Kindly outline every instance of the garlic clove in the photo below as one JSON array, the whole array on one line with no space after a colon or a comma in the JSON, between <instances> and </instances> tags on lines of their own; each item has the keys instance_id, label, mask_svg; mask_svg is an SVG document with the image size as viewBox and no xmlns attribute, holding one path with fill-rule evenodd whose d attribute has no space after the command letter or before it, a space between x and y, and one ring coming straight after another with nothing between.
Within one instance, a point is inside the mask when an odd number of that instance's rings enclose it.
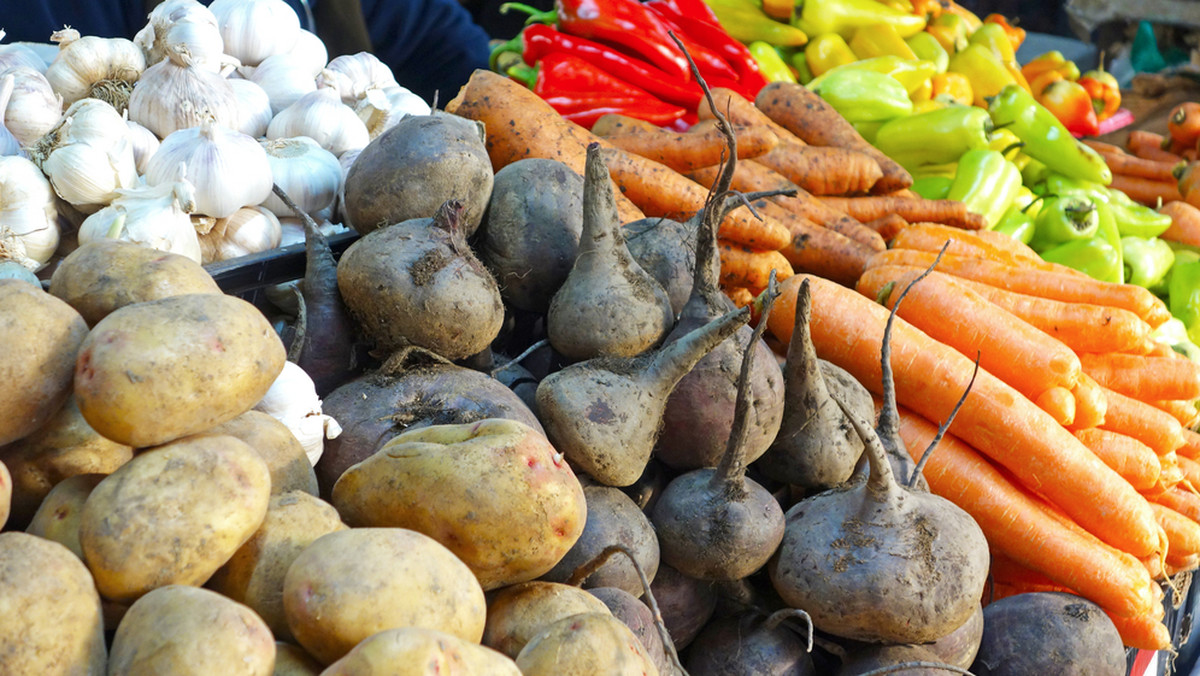
<instances>
[{"instance_id":1,"label":"garlic clove","mask_svg":"<svg viewBox=\"0 0 1200 676\"><path fill-rule=\"evenodd\" d=\"M263 146L267 153L273 180L291 199L302 210L311 215L332 205L343 181L342 170L337 157L310 138L304 136L264 141ZM295 215L273 191L261 205L278 216L290 217Z\"/></svg>"},{"instance_id":2,"label":"garlic clove","mask_svg":"<svg viewBox=\"0 0 1200 676\"><path fill-rule=\"evenodd\" d=\"M269 56L291 50L298 38L300 27L299 15L283 0L214 0L208 6L217 19L226 52L236 58L244 65L256 66Z\"/></svg>"},{"instance_id":3,"label":"garlic clove","mask_svg":"<svg viewBox=\"0 0 1200 676\"><path fill-rule=\"evenodd\" d=\"M268 126L267 138L274 139L302 136L308 136L338 157L345 152L365 147L371 140L366 126L353 110L342 102L336 91L330 88L320 88L307 94L277 114Z\"/></svg>"},{"instance_id":4,"label":"garlic clove","mask_svg":"<svg viewBox=\"0 0 1200 676\"><path fill-rule=\"evenodd\" d=\"M67 28L53 33L50 40L59 44L59 52L46 69L45 76L54 91L62 96L64 104L68 105L85 98L96 98L108 102L119 112L124 110L134 85L146 67L145 58L140 48L130 40L122 38L105 38L94 36L82 36L73 29Z\"/></svg>"}]
</instances>

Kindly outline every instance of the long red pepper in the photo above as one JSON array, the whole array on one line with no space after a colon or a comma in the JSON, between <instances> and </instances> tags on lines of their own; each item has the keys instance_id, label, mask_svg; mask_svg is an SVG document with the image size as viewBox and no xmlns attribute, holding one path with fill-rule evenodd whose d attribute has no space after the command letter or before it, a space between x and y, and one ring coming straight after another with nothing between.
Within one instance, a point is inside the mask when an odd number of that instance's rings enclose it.
<instances>
[{"instance_id":1,"label":"long red pepper","mask_svg":"<svg viewBox=\"0 0 1200 676\"><path fill-rule=\"evenodd\" d=\"M731 88L749 94L750 101L767 82L754 58L745 45L733 38L714 21L710 23L704 19L683 11L685 2L689 7L693 4L692 0L652 0L645 5L671 23L695 42L706 46L721 55L736 72L737 86ZM709 82L710 87L722 86ZM707 8L701 0L696 0L702 5Z\"/></svg>"}]
</instances>

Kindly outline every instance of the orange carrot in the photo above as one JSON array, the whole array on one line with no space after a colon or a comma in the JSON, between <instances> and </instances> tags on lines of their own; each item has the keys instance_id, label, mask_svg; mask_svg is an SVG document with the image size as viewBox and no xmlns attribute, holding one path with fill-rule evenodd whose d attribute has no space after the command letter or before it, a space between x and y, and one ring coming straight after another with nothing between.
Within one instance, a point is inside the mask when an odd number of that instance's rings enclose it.
<instances>
[{"instance_id":1,"label":"orange carrot","mask_svg":"<svg viewBox=\"0 0 1200 676\"><path fill-rule=\"evenodd\" d=\"M804 141L777 123L756 107L754 103L731 89L718 87L710 90L717 109L725 115L731 124L749 126L763 126L775 133L782 143L791 143L804 145ZM715 118L706 98L702 97L699 103L697 113L699 120L710 120Z\"/></svg>"},{"instance_id":2,"label":"orange carrot","mask_svg":"<svg viewBox=\"0 0 1200 676\"><path fill-rule=\"evenodd\" d=\"M1144 402L1175 399L1179 400L1200 398L1200 365L1188 359L1177 359L1170 357L1152 357L1114 352L1098 354L1081 354L1080 359L1084 370L1101 385L1117 392Z\"/></svg>"},{"instance_id":3,"label":"orange carrot","mask_svg":"<svg viewBox=\"0 0 1200 676\"><path fill-rule=\"evenodd\" d=\"M1042 260L1034 250L1010 237L1002 236L1013 244L998 244L994 239L984 236L985 231L977 232L931 222L914 223L902 233L892 239L891 248L906 249L938 253L945 245L947 254L975 258L988 258L1005 264L1052 271L1062 271L1062 267Z\"/></svg>"},{"instance_id":4,"label":"orange carrot","mask_svg":"<svg viewBox=\"0 0 1200 676\"><path fill-rule=\"evenodd\" d=\"M1182 457L1186 457L1192 460L1200 461L1200 433L1188 428L1182 428L1184 444L1175 450ZM1196 484L1196 488L1200 489L1200 484Z\"/></svg>"},{"instance_id":5,"label":"orange carrot","mask_svg":"<svg viewBox=\"0 0 1200 676\"><path fill-rule=\"evenodd\" d=\"M907 198L888 196L872 196L844 197L826 196L821 198L824 203L846 213L863 222L874 220L888 214L896 214L913 223L920 222L939 223L967 230L979 230L987 225L979 215L968 211L964 203L954 200L932 200L920 198Z\"/></svg>"},{"instance_id":6,"label":"orange carrot","mask_svg":"<svg viewBox=\"0 0 1200 676\"><path fill-rule=\"evenodd\" d=\"M1170 138L1174 143L1188 147L1195 147L1200 139L1200 102L1190 101L1185 101L1176 105L1172 110L1167 122L1167 128Z\"/></svg>"},{"instance_id":7,"label":"orange carrot","mask_svg":"<svg viewBox=\"0 0 1200 676\"><path fill-rule=\"evenodd\" d=\"M1049 414L1060 424L1064 426L1070 426L1074 422L1076 413L1075 409L1076 403L1073 395L1070 389L1056 385L1043 391L1034 398L1034 403L1041 409Z\"/></svg>"},{"instance_id":8,"label":"orange carrot","mask_svg":"<svg viewBox=\"0 0 1200 676\"><path fill-rule=\"evenodd\" d=\"M1172 171L1178 162L1161 161L1145 159L1122 152L1098 151L1107 164L1114 175L1120 174L1131 177L1140 177L1155 181L1175 181Z\"/></svg>"},{"instance_id":9,"label":"orange carrot","mask_svg":"<svg viewBox=\"0 0 1200 676\"><path fill-rule=\"evenodd\" d=\"M860 151L843 148L820 146L800 146L792 144L783 144L767 153L755 158L757 162L784 176L797 185L815 195L842 195L866 192L883 176L877 161L871 156Z\"/></svg>"},{"instance_id":10,"label":"orange carrot","mask_svg":"<svg viewBox=\"0 0 1200 676\"><path fill-rule=\"evenodd\" d=\"M1155 502L1151 501L1150 505L1155 512L1160 524L1167 533L1169 544L1167 555L1167 564L1178 566L1184 565L1187 557L1200 555L1200 524L1170 508Z\"/></svg>"},{"instance_id":11,"label":"orange carrot","mask_svg":"<svg viewBox=\"0 0 1200 676\"><path fill-rule=\"evenodd\" d=\"M1114 154L1127 155L1126 150L1118 145L1093 139L1083 139L1082 143L1099 153L1104 154Z\"/></svg>"},{"instance_id":12,"label":"orange carrot","mask_svg":"<svg viewBox=\"0 0 1200 676\"><path fill-rule=\"evenodd\" d=\"M1101 386L1100 388L1105 394L1108 404L1101 428L1121 433L1139 440L1154 450L1160 457L1172 452L1184 444L1183 429L1174 417L1150 405Z\"/></svg>"},{"instance_id":13,"label":"orange carrot","mask_svg":"<svg viewBox=\"0 0 1200 676\"><path fill-rule=\"evenodd\" d=\"M631 130L609 133L603 137L618 148L663 164L682 174L703 167L719 165L728 153L727 141L722 133L714 126L706 125L708 131L690 131L681 133L658 129L654 131ZM765 154L778 144L778 138L764 127L744 127L734 126L732 130L737 138L737 159L747 159Z\"/></svg>"},{"instance_id":14,"label":"orange carrot","mask_svg":"<svg viewBox=\"0 0 1200 676\"><path fill-rule=\"evenodd\" d=\"M793 275L792 268L785 257L777 251L756 250L740 244L718 239L718 248L721 261L720 280L722 284L729 286L741 286L753 289L761 289L766 288L771 270L776 271L777 279L781 281Z\"/></svg>"},{"instance_id":15,"label":"orange carrot","mask_svg":"<svg viewBox=\"0 0 1200 676\"><path fill-rule=\"evenodd\" d=\"M1153 207L1157 207L1159 203L1182 199L1178 185L1175 180L1150 179L1145 177L1114 173L1110 188L1122 191L1131 199L1142 204Z\"/></svg>"},{"instance_id":16,"label":"orange carrot","mask_svg":"<svg viewBox=\"0 0 1200 676\"><path fill-rule=\"evenodd\" d=\"M812 273L845 285L853 285L865 269L868 260L875 251L834 231L816 226L806 219L784 210L789 216L783 221L792 231L792 240L779 250L790 263L794 271ZM770 214L773 207L781 208L773 204L761 205L756 200L755 207L764 206Z\"/></svg>"},{"instance_id":17,"label":"orange carrot","mask_svg":"<svg viewBox=\"0 0 1200 676\"><path fill-rule=\"evenodd\" d=\"M582 176L584 172L587 144L598 141L607 148L607 143L581 126L566 120L545 101L526 87L503 75L478 68L455 97L445 105L445 111L482 122L487 133L486 147L495 171L520 159L534 157L559 160ZM645 216L633 203L618 190L614 190L620 216L623 222L637 220Z\"/></svg>"},{"instance_id":18,"label":"orange carrot","mask_svg":"<svg viewBox=\"0 0 1200 676\"><path fill-rule=\"evenodd\" d=\"M1025 485L1063 508L1078 524L1119 549L1137 556L1150 554L1161 547L1161 533L1144 498L1052 418L1012 388L985 370L979 370L951 428L957 436L1011 471ZM880 392L882 374L879 356L889 310L852 290L820 278L799 274L780 285L781 294L768 318L771 334L788 343L794 322L796 288L801 281L809 279L812 302L811 334L817 355L847 370L871 390ZM897 401L927 418L940 419L955 407L975 372L973 361L897 318L892 335L891 350Z\"/></svg>"},{"instance_id":19,"label":"orange carrot","mask_svg":"<svg viewBox=\"0 0 1200 676\"><path fill-rule=\"evenodd\" d=\"M735 286L722 286L722 290L730 299L736 307L744 307L751 304L754 300L754 293L749 289L745 287Z\"/></svg>"},{"instance_id":20,"label":"orange carrot","mask_svg":"<svg viewBox=\"0 0 1200 676\"><path fill-rule=\"evenodd\" d=\"M932 338L955 349L972 360L978 355L980 367L1032 400L1050 388L1061 388L1068 399L1081 371L1079 358L1065 345L999 307L950 276L934 271L912 286L898 312L900 317ZM891 307L904 289L921 275L920 271L874 268L860 276L856 289L865 296Z\"/></svg>"},{"instance_id":21,"label":"orange carrot","mask_svg":"<svg viewBox=\"0 0 1200 676\"><path fill-rule=\"evenodd\" d=\"M1184 428L1189 428L1200 422L1200 410L1197 406L1199 402L1194 399L1190 400L1168 400L1148 401L1151 405L1172 415Z\"/></svg>"},{"instance_id":22,"label":"orange carrot","mask_svg":"<svg viewBox=\"0 0 1200 676\"><path fill-rule=\"evenodd\" d=\"M1200 247L1200 209L1185 201L1177 200L1164 203L1157 211L1171 216L1172 220L1171 226L1159 236L1163 239L1193 246Z\"/></svg>"},{"instance_id":23,"label":"orange carrot","mask_svg":"<svg viewBox=\"0 0 1200 676\"><path fill-rule=\"evenodd\" d=\"M1133 615L1148 612L1153 604L1153 585L1149 574L1135 557L1108 546L1082 529L1072 529L1050 515L1044 500L1011 481L977 451L953 435L947 434L927 462L924 473L932 492L949 500L970 514L982 528L992 549L1060 584L1074 589L1095 602L1122 614ZM916 413L900 408L900 434L911 455L918 458L936 433L936 427Z\"/></svg>"},{"instance_id":24,"label":"orange carrot","mask_svg":"<svg viewBox=\"0 0 1200 676\"><path fill-rule=\"evenodd\" d=\"M1194 521L1200 522L1200 495L1187 486L1180 484L1161 494L1154 496L1154 501L1170 508L1186 516Z\"/></svg>"},{"instance_id":25,"label":"orange carrot","mask_svg":"<svg viewBox=\"0 0 1200 676\"><path fill-rule=\"evenodd\" d=\"M1129 152L1138 157L1159 161L1167 161L1177 163L1182 161L1182 157L1163 148L1163 135L1143 130L1134 130L1129 133L1126 144Z\"/></svg>"},{"instance_id":26,"label":"orange carrot","mask_svg":"<svg viewBox=\"0 0 1200 676\"><path fill-rule=\"evenodd\" d=\"M1164 624L1160 602L1159 617L1151 613L1128 617L1122 616L1106 611L1116 627L1124 645L1131 648L1154 651L1168 650L1172 649L1171 635L1169 630Z\"/></svg>"},{"instance_id":27,"label":"orange carrot","mask_svg":"<svg viewBox=\"0 0 1200 676\"><path fill-rule=\"evenodd\" d=\"M887 240L891 240L903 230L909 227L910 223L901 216L893 212L866 222L864 225L879 234L882 239Z\"/></svg>"},{"instance_id":28,"label":"orange carrot","mask_svg":"<svg viewBox=\"0 0 1200 676\"><path fill-rule=\"evenodd\" d=\"M755 106L769 117L802 140L812 145L841 147L864 152L875 158L883 172L883 177L872 187L876 192L885 193L910 187L912 183L912 177L904 168L868 143L849 122L815 93L796 83L776 82L765 86L755 98Z\"/></svg>"},{"instance_id":29,"label":"orange carrot","mask_svg":"<svg viewBox=\"0 0 1200 676\"><path fill-rule=\"evenodd\" d=\"M1158 480L1151 488L1139 491L1149 499L1167 492L1179 485L1190 486L1190 484L1185 482L1186 477L1179 463L1179 456L1175 451L1158 456L1161 469Z\"/></svg>"},{"instance_id":30,"label":"orange carrot","mask_svg":"<svg viewBox=\"0 0 1200 676\"><path fill-rule=\"evenodd\" d=\"M1071 302L1082 302L1126 309L1135 313L1155 328L1170 319L1171 315L1164 302L1142 287L1104 282L1084 276L1018 267L988 260L945 255L937 267L940 271L978 281L1014 292ZM935 260L936 254L922 251L892 249L874 255L868 264L869 268L879 265L906 265L927 267Z\"/></svg>"},{"instance_id":31,"label":"orange carrot","mask_svg":"<svg viewBox=\"0 0 1200 676\"><path fill-rule=\"evenodd\" d=\"M1074 423L1068 427L1074 431L1097 427L1103 423L1107 414L1108 400L1106 394L1095 381L1084 372L1072 391L1076 401L1076 414Z\"/></svg>"},{"instance_id":32,"label":"orange carrot","mask_svg":"<svg viewBox=\"0 0 1200 676\"><path fill-rule=\"evenodd\" d=\"M1200 462L1188 457L1181 455L1177 452L1175 460L1180 470L1183 475L1183 479L1188 481L1194 487L1200 487Z\"/></svg>"},{"instance_id":33,"label":"orange carrot","mask_svg":"<svg viewBox=\"0 0 1200 676\"><path fill-rule=\"evenodd\" d=\"M1146 445L1131 437L1098 428L1076 430L1073 434L1110 467L1127 480L1136 489L1148 489L1156 485L1162 470L1158 456Z\"/></svg>"}]
</instances>

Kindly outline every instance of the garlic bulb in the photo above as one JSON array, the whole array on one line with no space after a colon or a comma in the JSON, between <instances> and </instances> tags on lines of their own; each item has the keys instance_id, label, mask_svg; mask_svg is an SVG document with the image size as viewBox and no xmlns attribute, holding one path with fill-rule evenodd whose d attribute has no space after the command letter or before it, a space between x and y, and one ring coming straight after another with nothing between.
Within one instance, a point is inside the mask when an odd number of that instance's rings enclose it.
<instances>
[{"instance_id":1,"label":"garlic bulb","mask_svg":"<svg viewBox=\"0 0 1200 676\"><path fill-rule=\"evenodd\" d=\"M282 247L305 243L305 227L303 221L296 217L279 217L282 233L281 240L279 246ZM312 216L322 234L328 237L351 231L349 227L339 224L333 223L328 220L328 212L323 211Z\"/></svg>"},{"instance_id":2,"label":"garlic bulb","mask_svg":"<svg viewBox=\"0 0 1200 676\"><path fill-rule=\"evenodd\" d=\"M170 50L185 47L195 63L217 69L222 60L224 47L216 17L207 7L196 0L166 0L154 8L148 16L148 22L135 36L133 41L142 49L148 66L166 58Z\"/></svg>"},{"instance_id":3,"label":"garlic bulb","mask_svg":"<svg viewBox=\"0 0 1200 676\"><path fill-rule=\"evenodd\" d=\"M131 144L133 148L136 167L139 174L144 174L150 158L154 155L160 145L160 140L154 133L136 122L126 119L126 124L129 130Z\"/></svg>"},{"instance_id":4,"label":"garlic bulb","mask_svg":"<svg viewBox=\"0 0 1200 676\"><path fill-rule=\"evenodd\" d=\"M268 126L267 138L274 139L301 136L308 136L335 155L340 155L346 151L365 147L370 140L366 126L351 108L342 103L335 89L321 88L307 94L277 114Z\"/></svg>"},{"instance_id":5,"label":"garlic bulb","mask_svg":"<svg viewBox=\"0 0 1200 676\"><path fill-rule=\"evenodd\" d=\"M295 45L300 29L299 15L283 0L215 0L208 6L217 19L226 53L236 58L244 65L255 66L271 55L289 51Z\"/></svg>"},{"instance_id":6,"label":"garlic bulb","mask_svg":"<svg viewBox=\"0 0 1200 676\"><path fill-rule=\"evenodd\" d=\"M145 173L145 180L152 185L178 180L180 164L184 165L187 179L195 186L196 212L217 218L227 218L240 208L262 203L271 192L273 181L266 152L256 139L207 119L198 127L180 129L164 138L159 149L150 160Z\"/></svg>"},{"instance_id":7,"label":"garlic bulb","mask_svg":"<svg viewBox=\"0 0 1200 676\"><path fill-rule=\"evenodd\" d=\"M233 128L239 127L239 113L236 95L228 80L216 72L194 65L191 55L185 49L173 48L168 50L168 57L147 68L131 94L129 101L129 117L163 138L177 130L197 126L206 118L212 117L218 124Z\"/></svg>"},{"instance_id":8,"label":"garlic bulb","mask_svg":"<svg viewBox=\"0 0 1200 676\"><path fill-rule=\"evenodd\" d=\"M291 50L287 53L298 59L300 64L314 81L318 75L328 62L328 51L322 40L315 34L307 30L301 29L298 34L297 39Z\"/></svg>"},{"instance_id":9,"label":"garlic bulb","mask_svg":"<svg viewBox=\"0 0 1200 676\"><path fill-rule=\"evenodd\" d=\"M194 188L187 180L180 180L151 186L143 185L119 191L119 196L108 206L87 217L79 228L78 239L80 244L106 239L115 239L137 243L159 250L180 254L201 263L201 253L199 241L188 214L195 207Z\"/></svg>"},{"instance_id":10,"label":"garlic bulb","mask_svg":"<svg viewBox=\"0 0 1200 676\"><path fill-rule=\"evenodd\" d=\"M0 259L14 260L31 270L41 269L54 253L59 243L60 232L54 198L50 183L34 163L21 156L0 156Z\"/></svg>"},{"instance_id":11,"label":"garlic bulb","mask_svg":"<svg viewBox=\"0 0 1200 676\"><path fill-rule=\"evenodd\" d=\"M7 128L0 119L0 156L22 155L22 150L20 142ZM14 78L11 73L5 73L0 79L0 111L5 110L13 92Z\"/></svg>"},{"instance_id":12,"label":"garlic bulb","mask_svg":"<svg viewBox=\"0 0 1200 676\"><path fill-rule=\"evenodd\" d=\"M316 82L301 58L291 53L283 53L270 56L261 62L258 66L251 69L243 67L240 72L249 80L257 84L265 90L270 100L272 113L276 114L307 94L317 89Z\"/></svg>"},{"instance_id":13,"label":"garlic bulb","mask_svg":"<svg viewBox=\"0 0 1200 676\"><path fill-rule=\"evenodd\" d=\"M239 209L227 218L217 219L211 230L199 237L203 263L205 264L269 250L278 246L281 240L282 232L278 218L270 211L260 206L250 206Z\"/></svg>"},{"instance_id":14,"label":"garlic bulb","mask_svg":"<svg viewBox=\"0 0 1200 676\"><path fill-rule=\"evenodd\" d=\"M336 438L343 430L335 419L322 413L322 401L317 395L314 383L309 375L297 363L286 361L283 369L262 399L253 408L268 414L284 423L294 434L304 448L310 462L315 465L323 454L324 440Z\"/></svg>"},{"instance_id":15,"label":"garlic bulb","mask_svg":"<svg viewBox=\"0 0 1200 676\"><path fill-rule=\"evenodd\" d=\"M62 116L63 108L62 98L54 92L50 84L40 71L24 66L20 66L4 70L0 67L0 72L12 75L14 79L12 94L6 107L3 107L3 123L22 145L29 145L48 132Z\"/></svg>"},{"instance_id":16,"label":"garlic bulb","mask_svg":"<svg viewBox=\"0 0 1200 676\"><path fill-rule=\"evenodd\" d=\"M0 72L15 67L27 67L43 73L47 66L46 62L30 47L20 44L0 44ZM0 41L4 38L5 32L0 28Z\"/></svg>"},{"instance_id":17,"label":"garlic bulb","mask_svg":"<svg viewBox=\"0 0 1200 676\"><path fill-rule=\"evenodd\" d=\"M229 78L229 82L235 93L239 111L239 125L238 130L245 134L256 138L264 136L273 114L270 98L263 88L250 80Z\"/></svg>"},{"instance_id":18,"label":"garlic bulb","mask_svg":"<svg viewBox=\"0 0 1200 676\"><path fill-rule=\"evenodd\" d=\"M367 52L339 56L330 61L317 77L318 87L329 87L338 91L344 103L353 106L369 89L380 89L399 86L390 68L374 55Z\"/></svg>"},{"instance_id":19,"label":"garlic bulb","mask_svg":"<svg viewBox=\"0 0 1200 676\"><path fill-rule=\"evenodd\" d=\"M124 110L134 85L146 67L145 58L140 48L130 40L122 38L81 37L77 30L66 28L52 34L51 41L59 44L59 52L46 69L45 76L55 92L62 96L65 106L85 98L95 98L108 102L120 112Z\"/></svg>"},{"instance_id":20,"label":"garlic bulb","mask_svg":"<svg viewBox=\"0 0 1200 676\"><path fill-rule=\"evenodd\" d=\"M429 115L432 109L424 100L406 88L397 86L380 89L368 89L355 106L356 113L367 127L371 139L375 138L408 115Z\"/></svg>"},{"instance_id":21,"label":"garlic bulb","mask_svg":"<svg viewBox=\"0 0 1200 676\"><path fill-rule=\"evenodd\" d=\"M137 182L136 160L125 119L110 104L95 98L84 98L72 104L53 128L26 150L31 158L48 177L56 193L67 202L83 211L90 213L115 198L119 189L132 188Z\"/></svg>"},{"instance_id":22,"label":"garlic bulb","mask_svg":"<svg viewBox=\"0 0 1200 676\"><path fill-rule=\"evenodd\" d=\"M310 138L298 137L271 140L263 142L268 158L274 183L280 187L300 209L310 214L329 207L333 202L342 181L342 171L337 157ZM272 192L261 205L278 216L289 217L296 215Z\"/></svg>"}]
</instances>

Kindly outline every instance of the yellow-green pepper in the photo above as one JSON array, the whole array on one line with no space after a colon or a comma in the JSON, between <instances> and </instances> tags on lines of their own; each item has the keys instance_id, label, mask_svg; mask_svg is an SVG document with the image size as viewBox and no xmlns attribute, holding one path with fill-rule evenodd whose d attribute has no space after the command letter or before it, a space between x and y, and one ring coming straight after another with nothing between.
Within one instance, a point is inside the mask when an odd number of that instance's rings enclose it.
<instances>
[{"instance_id":1,"label":"yellow-green pepper","mask_svg":"<svg viewBox=\"0 0 1200 676\"><path fill-rule=\"evenodd\" d=\"M1095 151L1075 139L1052 113L1036 101L1030 93L1014 83L1004 88L988 102L989 113L997 127L1009 127L1024 143L1022 152L1041 162L1051 169L1070 177L1087 180L1106 185L1112 182L1112 173L1103 158ZM974 45L967 49L973 49L980 46Z\"/></svg>"},{"instance_id":2,"label":"yellow-green pepper","mask_svg":"<svg viewBox=\"0 0 1200 676\"><path fill-rule=\"evenodd\" d=\"M992 49L982 44L972 44L950 57L948 72L956 72L965 75L970 81L974 98L974 105L986 107L988 98L996 95L1009 85L1016 85L1016 81Z\"/></svg>"},{"instance_id":3,"label":"yellow-green pepper","mask_svg":"<svg viewBox=\"0 0 1200 676\"><path fill-rule=\"evenodd\" d=\"M810 36L831 33L836 33L848 38L860 27L884 23L894 26L902 37L908 37L924 29L926 25L925 18L883 4L874 0L805 0L800 11L793 20L793 24Z\"/></svg>"},{"instance_id":4,"label":"yellow-green pepper","mask_svg":"<svg viewBox=\"0 0 1200 676\"><path fill-rule=\"evenodd\" d=\"M804 48L804 55L810 71L816 78L837 67L857 62L857 57L843 38L835 33L815 35Z\"/></svg>"},{"instance_id":5,"label":"yellow-green pepper","mask_svg":"<svg viewBox=\"0 0 1200 676\"><path fill-rule=\"evenodd\" d=\"M827 76L833 71L850 69L871 71L888 75L900 82L904 87L906 93L914 92L923 85L929 82L936 73L936 65L931 62L920 60L904 59L892 56L883 56L860 60L837 66L818 75L809 85L810 89L818 86L822 78Z\"/></svg>"},{"instance_id":6,"label":"yellow-green pepper","mask_svg":"<svg viewBox=\"0 0 1200 676\"><path fill-rule=\"evenodd\" d=\"M1144 237L1126 236L1121 238L1125 282L1139 286L1149 288L1157 285L1165 278L1175 261L1175 253L1166 242L1156 237Z\"/></svg>"},{"instance_id":7,"label":"yellow-green pepper","mask_svg":"<svg viewBox=\"0 0 1200 676\"><path fill-rule=\"evenodd\" d=\"M1013 201L1021 184L1021 174L1000 152L984 148L966 151L959 159L955 176L947 198L964 202L968 210L983 216L989 230L995 226Z\"/></svg>"},{"instance_id":8,"label":"yellow-green pepper","mask_svg":"<svg viewBox=\"0 0 1200 676\"><path fill-rule=\"evenodd\" d=\"M787 82L796 83L797 79L790 68L773 45L763 41L754 41L747 45L747 49L758 65L761 73L769 82Z\"/></svg>"},{"instance_id":9,"label":"yellow-green pepper","mask_svg":"<svg viewBox=\"0 0 1200 676\"><path fill-rule=\"evenodd\" d=\"M903 87L894 77L873 71L857 69L837 69L812 82L809 87L850 122L875 122L910 115L912 111L912 104Z\"/></svg>"},{"instance_id":10,"label":"yellow-green pepper","mask_svg":"<svg viewBox=\"0 0 1200 676\"><path fill-rule=\"evenodd\" d=\"M969 45L979 44L989 48L995 53L1009 74L1017 84L1028 90L1030 85L1026 80L1016 59L1012 43L1004 27L996 23L985 23L973 32L968 40Z\"/></svg>"},{"instance_id":11,"label":"yellow-green pepper","mask_svg":"<svg viewBox=\"0 0 1200 676\"><path fill-rule=\"evenodd\" d=\"M863 59L881 56L893 56L913 60L918 58L914 51L891 24L880 23L857 28L848 43L851 49L859 59Z\"/></svg>"},{"instance_id":12,"label":"yellow-green pepper","mask_svg":"<svg viewBox=\"0 0 1200 676\"><path fill-rule=\"evenodd\" d=\"M943 108L892 120L884 124L878 131L873 145L906 168L929 164L939 164L956 161L967 151L988 146L992 123L986 111L975 106L950 106Z\"/></svg>"},{"instance_id":13,"label":"yellow-green pepper","mask_svg":"<svg viewBox=\"0 0 1200 676\"><path fill-rule=\"evenodd\" d=\"M922 31L904 40L917 59L927 60L934 63L938 69L938 73L946 72L949 61L949 54L943 46L928 32Z\"/></svg>"}]
</instances>

